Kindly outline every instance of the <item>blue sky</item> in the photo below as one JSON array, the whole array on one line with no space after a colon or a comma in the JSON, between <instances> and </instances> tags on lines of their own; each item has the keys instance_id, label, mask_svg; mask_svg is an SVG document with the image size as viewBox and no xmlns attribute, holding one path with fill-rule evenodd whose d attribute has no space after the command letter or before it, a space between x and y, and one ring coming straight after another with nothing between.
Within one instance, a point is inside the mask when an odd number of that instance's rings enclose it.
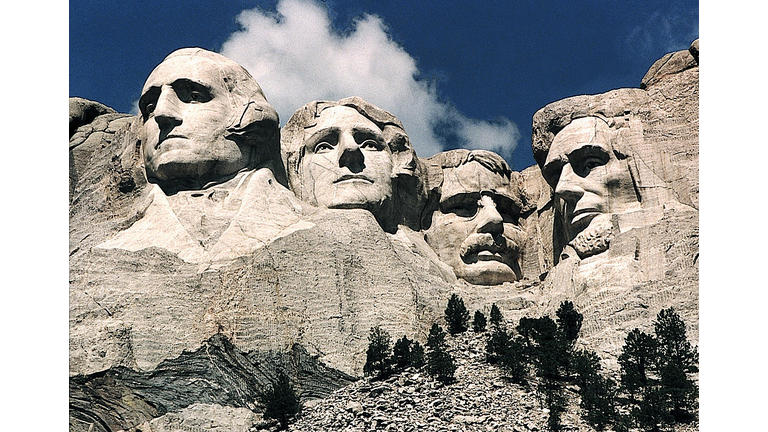
<instances>
[{"instance_id":1,"label":"blue sky","mask_svg":"<svg viewBox=\"0 0 768 432\"><path fill-rule=\"evenodd\" d=\"M381 1L313 0L237 1L141 1L125 2L71 1L69 13L69 94L99 101L121 112L131 112L146 76L167 54L180 47L197 46L222 53L244 65L260 83L269 101L277 108L283 125L297 108L314 99L338 99L357 94L400 117L420 156L428 156L451 147L487 148L501 153L517 171L534 164L530 148L531 116L546 104L572 95L601 93L619 87L636 87L651 64L666 53L687 48L699 33L699 13L697 1L659 2L655 1L531 2L491 1Z\"/></svg>"}]
</instances>

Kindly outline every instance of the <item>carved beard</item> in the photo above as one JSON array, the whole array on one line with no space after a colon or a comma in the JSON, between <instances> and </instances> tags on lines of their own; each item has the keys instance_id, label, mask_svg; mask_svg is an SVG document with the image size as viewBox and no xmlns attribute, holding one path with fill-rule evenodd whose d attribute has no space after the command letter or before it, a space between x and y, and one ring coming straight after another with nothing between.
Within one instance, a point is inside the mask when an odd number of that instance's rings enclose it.
<instances>
[{"instance_id":1,"label":"carved beard","mask_svg":"<svg viewBox=\"0 0 768 432\"><path fill-rule=\"evenodd\" d=\"M613 227L608 215L606 213L607 218L600 217L595 220L585 229L576 235L576 237L568 244L573 247L581 259L595 255L606 251L609 247L610 243L614 236L613 231Z\"/></svg>"}]
</instances>

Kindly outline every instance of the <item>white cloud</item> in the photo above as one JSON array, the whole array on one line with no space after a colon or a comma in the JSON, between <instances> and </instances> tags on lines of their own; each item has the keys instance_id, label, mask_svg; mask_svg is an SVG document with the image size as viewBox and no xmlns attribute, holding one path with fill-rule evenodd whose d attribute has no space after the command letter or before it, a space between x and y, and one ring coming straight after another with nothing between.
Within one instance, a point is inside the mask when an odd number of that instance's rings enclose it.
<instances>
[{"instance_id":1,"label":"white cloud","mask_svg":"<svg viewBox=\"0 0 768 432\"><path fill-rule=\"evenodd\" d=\"M656 55L660 52L665 53L688 49L691 43L699 37L699 20L697 11L686 11L673 9L664 15L658 11L651 13L643 23L633 28L627 33L625 46L647 55Z\"/></svg>"},{"instance_id":2,"label":"white cloud","mask_svg":"<svg viewBox=\"0 0 768 432\"><path fill-rule=\"evenodd\" d=\"M281 0L277 5L277 13L256 9L244 11L238 17L242 30L231 35L220 52L244 66L258 81L270 102L279 113L283 125L299 107L313 100L337 100L351 96L359 96L393 114L401 120L419 156L427 157L444 150L445 140L434 133L434 127L438 122L451 124L454 136L461 147L494 150L508 159L519 140L519 133L515 124L504 118L492 122L467 118L452 105L438 99L433 82L421 79L415 59L388 36L386 26L380 17L372 15L359 16L351 28L341 33L333 29L326 7L313 0Z\"/></svg>"}]
</instances>

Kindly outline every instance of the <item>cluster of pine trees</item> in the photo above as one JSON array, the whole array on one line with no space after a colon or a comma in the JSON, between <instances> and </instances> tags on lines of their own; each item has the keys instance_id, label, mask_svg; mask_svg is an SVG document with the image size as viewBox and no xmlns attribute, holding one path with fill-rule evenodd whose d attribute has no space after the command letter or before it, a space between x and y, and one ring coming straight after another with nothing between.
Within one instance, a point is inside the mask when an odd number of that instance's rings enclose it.
<instances>
[{"instance_id":1,"label":"cluster of pine trees","mask_svg":"<svg viewBox=\"0 0 768 432\"><path fill-rule=\"evenodd\" d=\"M647 431L660 431L679 423L690 422L698 416L698 388L690 374L698 372L698 352L687 339L685 323L672 308L662 310L655 319L653 336L634 328L627 336L619 360L620 367L619 382L603 371L597 354L593 351L576 346L584 315L576 311L572 302L564 301L556 312L556 321L547 316L536 318L522 317L515 329L506 329L502 315L494 303L491 308L491 324L486 346L486 356L489 363L498 364L512 381L525 385L532 383L532 374L545 405L549 409L548 426L553 432L561 429L561 416L568 404L564 389L567 384L575 384L579 390L581 413L585 421L598 430L603 430L610 426L618 432L636 428ZM486 320L476 311L475 320L482 323ZM483 326L472 326L479 330Z\"/></svg>"},{"instance_id":2,"label":"cluster of pine trees","mask_svg":"<svg viewBox=\"0 0 768 432\"><path fill-rule=\"evenodd\" d=\"M566 385L575 385L578 389L582 418L598 431L609 427L618 432L634 429L657 432L677 424L696 420L698 409L698 388L691 375L698 372L698 351L687 339L685 324L673 308L661 310L654 322L654 334L649 334L634 328L627 336L619 358L620 372L617 379L603 371L598 355L594 351L576 347L584 316L568 301L563 301L556 312L556 321L547 316L536 318L522 317L514 328L508 328L503 315L494 303L491 307L489 320L480 310L475 312L470 326L475 333L486 333L486 361L500 367L511 381L525 386L534 385L549 412L548 425L551 431L562 430L561 417L568 404ZM403 336L392 345L390 335L378 326L371 328L363 373L376 379L383 379L408 368L425 368L429 375L446 384L454 382L455 361L447 351L446 332L436 322L430 329L425 348L418 342ZM265 407L264 417L278 420L282 429L287 428L288 422L301 410L301 404L287 376L281 372L275 382L259 399ZM448 333L454 336L470 329L469 314L462 299L454 293L444 311Z\"/></svg>"},{"instance_id":3,"label":"cluster of pine trees","mask_svg":"<svg viewBox=\"0 0 768 432\"><path fill-rule=\"evenodd\" d=\"M395 344L390 355L391 336L378 326L371 328L369 336L369 344L366 354L366 362L364 366L364 373L377 379L381 379L409 367L418 368L425 367L428 374L437 380L446 384L454 381L456 366L454 358L447 352L446 333L440 325L433 323L426 341L426 350L416 341L411 341L404 335ZM454 335L467 330L468 313L462 299L454 294L451 298L445 311L445 317L449 333Z\"/></svg>"}]
</instances>

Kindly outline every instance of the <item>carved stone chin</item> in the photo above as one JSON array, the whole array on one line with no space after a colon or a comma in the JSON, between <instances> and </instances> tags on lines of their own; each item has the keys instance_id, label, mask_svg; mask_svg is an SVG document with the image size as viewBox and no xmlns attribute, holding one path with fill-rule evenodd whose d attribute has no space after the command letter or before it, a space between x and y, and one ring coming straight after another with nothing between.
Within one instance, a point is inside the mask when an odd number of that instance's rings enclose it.
<instances>
[{"instance_id":1,"label":"carved stone chin","mask_svg":"<svg viewBox=\"0 0 768 432\"><path fill-rule=\"evenodd\" d=\"M600 215L585 229L577 234L575 238L569 243L582 259L602 253L607 251L614 236L612 224L610 220L610 215Z\"/></svg>"}]
</instances>

